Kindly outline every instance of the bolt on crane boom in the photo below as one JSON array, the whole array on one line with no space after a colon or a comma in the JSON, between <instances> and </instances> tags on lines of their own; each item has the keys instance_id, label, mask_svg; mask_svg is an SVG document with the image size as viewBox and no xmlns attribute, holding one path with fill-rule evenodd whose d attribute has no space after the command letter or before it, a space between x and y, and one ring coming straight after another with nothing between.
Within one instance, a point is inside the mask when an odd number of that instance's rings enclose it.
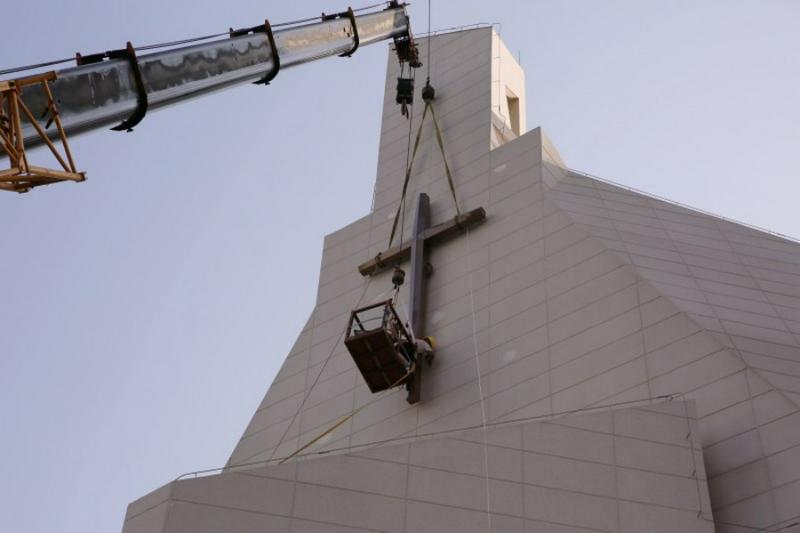
<instances>
[{"instance_id":1,"label":"bolt on crane boom","mask_svg":"<svg viewBox=\"0 0 800 533\"><path fill-rule=\"evenodd\" d=\"M0 82L0 157L8 157L9 168L0 170L0 190L26 192L36 186L63 181L84 181L85 173L77 171L67 140L68 136L116 124L111 130L131 131L149 111L185 101L191 98L245 83L269 84L282 69L336 55L350 57L359 47L390 39L394 40L400 61L420 66L404 4L393 1L376 7L344 11L298 22L273 26L267 21L258 26L228 31L228 38L184 46L159 45L137 49L129 42L124 49L89 55L76 54L76 67ZM60 170L29 165L26 149L46 145L60 165ZM144 54L138 53L155 48L160 51Z\"/></svg>"}]
</instances>

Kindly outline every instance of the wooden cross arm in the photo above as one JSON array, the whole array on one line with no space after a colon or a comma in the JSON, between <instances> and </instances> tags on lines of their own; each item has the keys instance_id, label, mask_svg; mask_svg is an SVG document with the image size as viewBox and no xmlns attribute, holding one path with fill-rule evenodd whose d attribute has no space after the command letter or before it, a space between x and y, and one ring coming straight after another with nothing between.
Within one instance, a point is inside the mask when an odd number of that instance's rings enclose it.
<instances>
[{"instance_id":1,"label":"wooden cross arm","mask_svg":"<svg viewBox=\"0 0 800 533\"><path fill-rule=\"evenodd\" d=\"M460 233L466 229L481 223L486 220L486 212L483 207L479 207L435 226L430 227L423 232L423 238L426 244L434 244L445 241ZM373 259L359 265L358 269L362 276L370 276L395 265L409 257L411 250L411 241L391 248L381 253Z\"/></svg>"}]
</instances>

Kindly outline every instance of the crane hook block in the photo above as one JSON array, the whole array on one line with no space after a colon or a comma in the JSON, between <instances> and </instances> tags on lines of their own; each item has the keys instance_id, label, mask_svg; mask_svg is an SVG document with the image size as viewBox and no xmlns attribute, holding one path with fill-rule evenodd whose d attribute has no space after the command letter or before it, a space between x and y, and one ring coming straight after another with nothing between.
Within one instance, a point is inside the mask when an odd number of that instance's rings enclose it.
<instances>
[{"instance_id":1,"label":"crane hook block","mask_svg":"<svg viewBox=\"0 0 800 533\"><path fill-rule=\"evenodd\" d=\"M435 98L435 91L433 87L430 83L429 79L422 91L422 96L423 100L427 103L433 101Z\"/></svg>"},{"instance_id":2,"label":"crane hook block","mask_svg":"<svg viewBox=\"0 0 800 533\"><path fill-rule=\"evenodd\" d=\"M413 78L409 78L399 77L397 83L397 88L396 103L402 106L402 113L404 116L408 116L408 106L413 105L415 85L415 82Z\"/></svg>"},{"instance_id":3,"label":"crane hook block","mask_svg":"<svg viewBox=\"0 0 800 533\"><path fill-rule=\"evenodd\" d=\"M392 282L395 288L402 286L404 282L405 278L405 271L399 267L396 267L393 272L392 278Z\"/></svg>"}]
</instances>

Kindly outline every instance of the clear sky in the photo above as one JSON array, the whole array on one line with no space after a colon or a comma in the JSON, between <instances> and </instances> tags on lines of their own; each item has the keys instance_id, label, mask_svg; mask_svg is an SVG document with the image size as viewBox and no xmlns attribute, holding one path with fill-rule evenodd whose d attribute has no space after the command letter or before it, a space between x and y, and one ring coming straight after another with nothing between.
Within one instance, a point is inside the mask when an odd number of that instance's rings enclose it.
<instances>
[{"instance_id":1,"label":"clear sky","mask_svg":"<svg viewBox=\"0 0 800 533\"><path fill-rule=\"evenodd\" d=\"M128 503L184 472L223 465L313 307L323 236L368 212L374 179L387 48L376 45L360 49L352 59L331 59L282 72L270 87L245 86L152 114L131 134L98 131L72 140L79 166L90 174L87 183L54 185L23 195L0 193L0 518L0 532L119 532ZM450 0L433 0L433 29L482 22L500 22L502 37L527 71L528 126L543 125L569 166L722 215L800 237L800 31L800 3L796 0ZM0 68L121 47L127 42L146 44L258 24L266 18L278 22L346 8L347 4L330 1L267 2L157 1L118 2L45 0L39 3L7 2L3 5ZM421 1L409 8L418 32L427 27L426 5Z\"/></svg>"}]
</instances>

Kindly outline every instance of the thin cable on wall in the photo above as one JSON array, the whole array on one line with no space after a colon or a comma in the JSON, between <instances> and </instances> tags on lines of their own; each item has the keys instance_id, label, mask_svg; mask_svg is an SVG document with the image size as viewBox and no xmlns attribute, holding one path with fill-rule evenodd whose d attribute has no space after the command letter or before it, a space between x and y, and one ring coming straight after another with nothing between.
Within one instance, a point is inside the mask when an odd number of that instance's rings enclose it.
<instances>
[{"instance_id":1,"label":"thin cable on wall","mask_svg":"<svg viewBox=\"0 0 800 533\"><path fill-rule=\"evenodd\" d=\"M491 497L489 472L487 422L488 424L482 380L482 375L480 365L480 352L478 347L477 334L477 324L474 294L473 277L471 257L472 253L469 236L470 236L469 227L465 229L469 283L469 290L472 324L472 338L476 369L478 390L481 410L481 416L482 426L484 475L486 499L487 531L492 533Z\"/></svg>"},{"instance_id":2,"label":"thin cable on wall","mask_svg":"<svg viewBox=\"0 0 800 533\"><path fill-rule=\"evenodd\" d=\"M599 404L545 414L535 415L487 423L487 427L492 428L504 427L524 422L541 421L563 416L637 404L668 401L685 397L685 393L677 393L654 396L649 396L636 399L604 404ZM412 439L451 435L473 430L482 430L483 423L460 428L426 432L418 435L402 435L395 437L365 442L355 446L349 444L344 446L319 450L297 455L296 457L308 457L322 456L337 452L348 451L355 453L386 444L401 443ZM210 474L234 470L238 468L252 468L258 466L270 466L287 457L283 456L270 459L239 463L227 466L206 469L182 473L176 480L198 477Z\"/></svg>"}]
</instances>

